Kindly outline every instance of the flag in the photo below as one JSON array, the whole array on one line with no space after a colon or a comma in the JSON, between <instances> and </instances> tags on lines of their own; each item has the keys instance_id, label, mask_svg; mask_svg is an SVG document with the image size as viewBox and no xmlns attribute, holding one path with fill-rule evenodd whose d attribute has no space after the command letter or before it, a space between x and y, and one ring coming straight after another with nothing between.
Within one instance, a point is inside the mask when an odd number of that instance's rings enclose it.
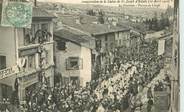
<instances>
[{"instance_id":1,"label":"flag","mask_svg":"<svg viewBox=\"0 0 184 112\"><path fill-rule=\"evenodd\" d=\"M159 40L158 43L158 55L160 55L164 54L165 50L165 40Z\"/></svg>"}]
</instances>

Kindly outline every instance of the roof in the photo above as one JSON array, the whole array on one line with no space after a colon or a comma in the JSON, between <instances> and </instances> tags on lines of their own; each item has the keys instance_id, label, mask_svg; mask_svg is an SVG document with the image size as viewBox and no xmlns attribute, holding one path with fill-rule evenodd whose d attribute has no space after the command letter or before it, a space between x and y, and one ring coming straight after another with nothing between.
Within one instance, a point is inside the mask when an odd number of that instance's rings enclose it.
<instances>
[{"instance_id":1,"label":"roof","mask_svg":"<svg viewBox=\"0 0 184 112\"><path fill-rule=\"evenodd\" d=\"M144 33L148 30L147 29L146 26L140 23L137 23L131 22L127 20L124 20L120 22L119 21L118 25L122 26L126 27L124 26L128 27L137 32Z\"/></svg>"},{"instance_id":2,"label":"roof","mask_svg":"<svg viewBox=\"0 0 184 112\"><path fill-rule=\"evenodd\" d=\"M145 39L159 39L167 37L169 38L172 37L172 32L164 31L166 30L163 30L159 31L151 33L146 34Z\"/></svg>"},{"instance_id":3,"label":"roof","mask_svg":"<svg viewBox=\"0 0 184 112\"><path fill-rule=\"evenodd\" d=\"M94 16L82 15L60 15L60 21L62 21L62 23L71 27L73 27L80 30L91 34L92 35L101 35L106 33L110 33L124 31L129 31L130 29L122 27L114 26L113 25L109 26L108 24L98 24L97 21L98 17ZM81 24L76 23L76 20L81 17L82 17Z\"/></svg>"},{"instance_id":4,"label":"roof","mask_svg":"<svg viewBox=\"0 0 184 112\"><path fill-rule=\"evenodd\" d=\"M32 16L34 18L55 18L56 16L48 12L47 11L37 7L33 7L33 11Z\"/></svg>"},{"instance_id":5,"label":"roof","mask_svg":"<svg viewBox=\"0 0 184 112\"><path fill-rule=\"evenodd\" d=\"M87 35L83 33L76 30L65 28L62 29L58 30L59 31L54 31L54 40L58 41L57 40L56 38L62 39L66 39L66 40L70 41L79 45L85 46L91 48L93 47L89 45L91 44L87 44L90 43L94 40L94 38Z\"/></svg>"}]
</instances>

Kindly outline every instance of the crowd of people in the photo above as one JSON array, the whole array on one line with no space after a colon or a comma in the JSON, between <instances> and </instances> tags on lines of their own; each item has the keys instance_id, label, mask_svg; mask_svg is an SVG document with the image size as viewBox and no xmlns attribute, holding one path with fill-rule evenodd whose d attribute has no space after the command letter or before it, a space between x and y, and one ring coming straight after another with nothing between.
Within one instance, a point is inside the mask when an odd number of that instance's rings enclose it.
<instances>
[{"instance_id":1,"label":"crowd of people","mask_svg":"<svg viewBox=\"0 0 184 112\"><path fill-rule=\"evenodd\" d=\"M160 71L163 67L163 60L162 56L157 56L153 50L144 49L144 54L140 54L139 60L135 58L127 59L123 59L119 61L114 61L112 65L109 65L111 69L106 69L105 72L100 74L98 79L91 80L88 84L84 87L77 86L73 81L67 84L56 84L55 87L49 87L47 83L39 82L35 88L30 91L26 92L26 96L25 103L20 106L20 110L23 112L134 112L143 110L143 105L147 105L147 112L151 112L153 103L154 105L153 91L164 91L166 87L170 84L170 78L166 75L164 79L157 81L150 86L146 86L150 83L159 75ZM141 93L147 88L146 95L147 93L146 102L143 102L142 98L143 94Z\"/></svg>"},{"instance_id":2,"label":"crowd of people","mask_svg":"<svg viewBox=\"0 0 184 112\"><path fill-rule=\"evenodd\" d=\"M157 76L160 70L155 67L154 73L150 72L150 67L155 65L151 63L148 65L144 65L146 64L136 61L131 61L126 63L122 63L118 66L117 64L114 65L113 74L109 72L102 74L98 80L93 80L85 87L77 87L76 85L72 85L72 82L66 85L57 85L53 88L50 88L45 84L40 85L41 89L39 90L34 90L27 94L26 105L23 105L22 108L29 112L135 112L137 109L142 110L143 103L138 95L138 93L142 92L145 87ZM149 88L148 95L148 100L149 104L153 103L153 98ZM162 84L158 83L161 85L156 85L154 89L160 90ZM148 112L150 111L151 106L148 104Z\"/></svg>"}]
</instances>

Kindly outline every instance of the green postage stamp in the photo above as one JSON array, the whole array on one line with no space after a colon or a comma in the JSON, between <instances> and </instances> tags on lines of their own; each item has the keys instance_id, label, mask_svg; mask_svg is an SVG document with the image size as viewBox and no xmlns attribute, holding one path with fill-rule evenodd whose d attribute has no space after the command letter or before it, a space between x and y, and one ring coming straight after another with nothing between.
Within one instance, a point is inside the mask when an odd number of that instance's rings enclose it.
<instances>
[{"instance_id":1,"label":"green postage stamp","mask_svg":"<svg viewBox=\"0 0 184 112\"><path fill-rule=\"evenodd\" d=\"M12 2L6 3L6 2L4 3L3 1L2 12L2 18L1 25L4 26L11 26L21 28L19 27L29 28L31 27L32 17L32 5L30 3L16 2Z\"/></svg>"}]
</instances>

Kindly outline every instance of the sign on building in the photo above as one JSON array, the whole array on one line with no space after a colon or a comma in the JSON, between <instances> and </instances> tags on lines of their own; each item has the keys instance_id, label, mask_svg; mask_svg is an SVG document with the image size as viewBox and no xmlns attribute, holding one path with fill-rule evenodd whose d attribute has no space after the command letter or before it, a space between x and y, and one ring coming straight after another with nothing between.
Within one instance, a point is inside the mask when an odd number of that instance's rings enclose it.
<instances>
[{"instance_id":1,"label":"sign on building","mask_svg":"<svg viewBox=\"0 0 184 112\"><path fill-rule=\"evenodd\" d=\"M32 4L28 3L18 2L11 2L3 1L2 9L1 24L3 26L9 27L26 28L31 28L32 18Z\"/></svg>"},{"instance_id":2,"label":"sign on building","mask_svg":"<svg viewBox=\"0 0 184 112\"><path fill-rule=\"evenodd\" d=\"M19 56L25 56L34 54L38 52L38 48L36 48L38 47L34 48L23 50L19 50Z\"/></svg>"},{"instance_id":3,"label":"sign on building","mask_svg":"<svg viewBox=\"0 0 184 112\"><path fill-rule=\"evenodd\" d=\"M15 66L1 70L0 71L0 80L11 76L19 72L19 70L17 66Z\"/></svg>"}]
</instances>

